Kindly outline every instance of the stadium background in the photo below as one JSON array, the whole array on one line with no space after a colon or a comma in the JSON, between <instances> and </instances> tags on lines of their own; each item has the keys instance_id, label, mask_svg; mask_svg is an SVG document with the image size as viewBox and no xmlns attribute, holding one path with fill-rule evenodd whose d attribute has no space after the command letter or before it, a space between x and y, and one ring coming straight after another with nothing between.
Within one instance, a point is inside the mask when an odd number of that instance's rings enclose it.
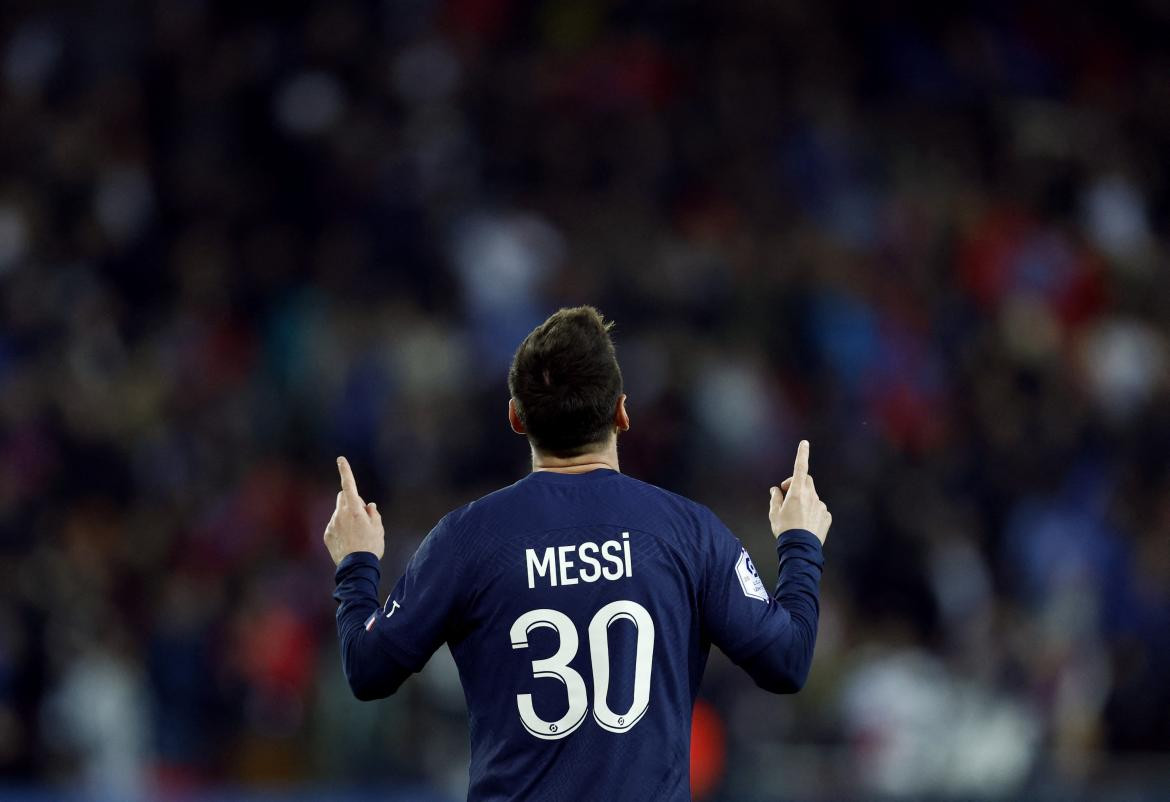
<instances>
[{"instance_id":1,"label":"stadium background","mask_svg":"<svg viewBox=\"0 0 1170 802\"><path fill-rule=\"evenodd\" d=\"M438 516L526 471L525 445L505 425L505 367L522 334L559 305L594 302L613 320L635 427L620 443L624 470L711 505L747 543L771 582L765 488L787 475L797 437L813 441L813 472L834 513L817 656L809 685L799 697L769 697L717 655L703 684L708 799L947 798L1158 799L1170 790L1170 5L1156 1L1104 4L899 4L522 0L80 3L5 0L0 30L0 798L458 799L467 769L463 701L449 658L441 654L392 701L360 705L344 688L332 625L332 566L319 540L337 489L333 457L344 452L388 523L387 574L395 574Z\"/></svg>"}]
</instances>

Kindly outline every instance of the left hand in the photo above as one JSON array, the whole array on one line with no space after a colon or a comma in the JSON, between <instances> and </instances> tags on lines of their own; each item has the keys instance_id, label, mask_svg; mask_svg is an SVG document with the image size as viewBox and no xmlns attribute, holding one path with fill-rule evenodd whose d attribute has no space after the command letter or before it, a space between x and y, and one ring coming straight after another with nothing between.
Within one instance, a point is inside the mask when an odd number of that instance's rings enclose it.
<instances>
[{"instance_id":1,"label":"left hand","mask_svg":"<svg viewBox=\"0 0 1170 802\"><path fill-rule=\"evenodd\" d=\"M384 553L384 530L380 514L374 503L366 504L359 495L349 462L343 457L339 457L337 462L341 480L341 490L338 494L336 508L325 530L324 542L334 562L338 564L349 554L362 551L372 553L380 560Z\"/></svg>"}]
</instances>

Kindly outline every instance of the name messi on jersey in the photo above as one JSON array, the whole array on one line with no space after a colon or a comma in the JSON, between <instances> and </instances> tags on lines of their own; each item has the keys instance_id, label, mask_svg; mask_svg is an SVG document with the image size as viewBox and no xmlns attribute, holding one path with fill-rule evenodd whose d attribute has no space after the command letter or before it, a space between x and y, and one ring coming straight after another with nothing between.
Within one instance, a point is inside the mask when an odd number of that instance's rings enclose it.
<instances>
[{"instance_id":1,"label":"name messi on jersey","mask_svg":"<svg viewBox=\"0 0 1170 802\"><path fill-rule=\"evenodd\" d=\"M542 554L531 548L525 549L528 588L535 589L537 577L548 579L551 587L574 585L580 582L594 582L600 579L613 580L633 576L629 542L629 532L622 532L620 540L608 540L600 545L587 541L578 545L571 545L545 548Z\"/></svg>"}]
</instances>

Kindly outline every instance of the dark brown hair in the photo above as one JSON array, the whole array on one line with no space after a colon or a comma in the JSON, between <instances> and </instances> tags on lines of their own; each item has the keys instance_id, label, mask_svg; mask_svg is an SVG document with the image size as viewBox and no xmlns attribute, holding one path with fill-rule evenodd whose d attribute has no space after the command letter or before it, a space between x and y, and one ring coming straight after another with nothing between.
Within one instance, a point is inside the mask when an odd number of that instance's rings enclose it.
<instances>
[{"instance_id":1,"label":"dark brown hair","mask_svg":"<svg viewBox=\"0 0 1170 802\"><path fill-rule=\"evenodd\" d=\"M613 431L615 409L623 388L622 377L609 331L611 326L593 306L561 308L527 336L516 351L508 376L509 390L531 443L540 451L562 457L576 456L605 441Z\"/></svg>"}]
</instances>

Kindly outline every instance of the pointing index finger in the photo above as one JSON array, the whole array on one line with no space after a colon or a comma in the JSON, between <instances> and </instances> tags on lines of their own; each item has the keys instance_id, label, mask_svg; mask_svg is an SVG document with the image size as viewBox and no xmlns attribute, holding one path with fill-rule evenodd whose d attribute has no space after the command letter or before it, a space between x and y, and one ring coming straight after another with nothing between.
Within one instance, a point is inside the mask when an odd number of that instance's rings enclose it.
<instances>
[{"instance_id":1,"label":"pointing index finger","mask_svg":"<svg viewBox=\"0 0 1170 802\"><path fill-rule=\"evenodd\" d=\"M794 466L793 483L802 483L808 474L809 448L810 448L808 440L801 440L799 444Z\"/></svg>"},{"instance_id":2,"label":"pointing index finger","mask_svg":"<svg viewBox=\"0 0 1170 802\"><path fill-rule=\"evenodd\" d=\"M351 502L360 506L361 501L353 474L349 464L345 457L339 457L337 461L341 482L342 491Z\"/></svg>"}]
</instances>

